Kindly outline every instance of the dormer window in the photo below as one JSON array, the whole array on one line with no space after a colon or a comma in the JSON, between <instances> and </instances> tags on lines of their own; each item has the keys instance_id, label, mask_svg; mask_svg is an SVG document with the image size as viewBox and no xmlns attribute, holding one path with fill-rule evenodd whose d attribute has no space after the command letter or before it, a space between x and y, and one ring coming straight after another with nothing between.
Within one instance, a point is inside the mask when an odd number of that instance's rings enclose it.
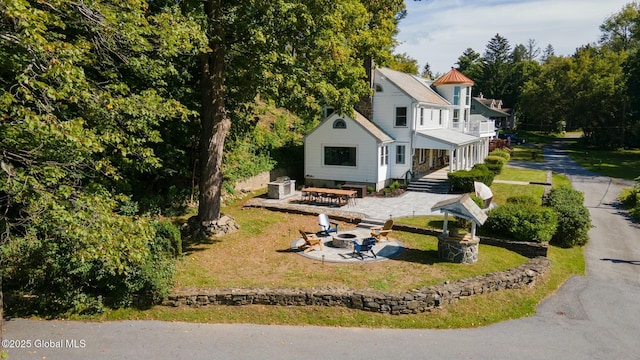
<instances>
[{"instance_id":1,"label":"dormer window","mask_svg":"<svg viewBox=\"0 0 640 360\"><path fill-rule=\"evenodd\" d=\"M347 128L346 123L344 120L345 119L338 119L333 122L333 128L336 129L345 129Z\"/></svg>"}]
</instances>

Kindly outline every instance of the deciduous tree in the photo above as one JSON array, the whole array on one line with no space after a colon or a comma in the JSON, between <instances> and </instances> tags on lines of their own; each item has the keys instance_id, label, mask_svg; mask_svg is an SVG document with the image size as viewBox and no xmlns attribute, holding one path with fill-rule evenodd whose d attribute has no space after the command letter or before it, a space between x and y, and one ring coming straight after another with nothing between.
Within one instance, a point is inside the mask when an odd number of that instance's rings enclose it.
<instances>
[{"instance_id":1,"label":"deciduous tree","mask_svg":"<svg viewBox=\"0 0 640 360\"><path fill-rule=\"evenodd\" d=\"M202 63L202 130L200 140L200 198L198 216L201 223L206 226L220 218L224 142L231 128L242 119L241 114L257 96L275 101L276 105L288 108L307 119L311 119L318 115L322 105L328 105L347 115L359 97L369 92L362 64L366 57L372 57L381 64L390 59L397 22L404 12L404 2L396 0L361 1L295 0L266 1L262 0L206 0L204 6L210 51L204 55Z\"/></svg>"}]
</instances>

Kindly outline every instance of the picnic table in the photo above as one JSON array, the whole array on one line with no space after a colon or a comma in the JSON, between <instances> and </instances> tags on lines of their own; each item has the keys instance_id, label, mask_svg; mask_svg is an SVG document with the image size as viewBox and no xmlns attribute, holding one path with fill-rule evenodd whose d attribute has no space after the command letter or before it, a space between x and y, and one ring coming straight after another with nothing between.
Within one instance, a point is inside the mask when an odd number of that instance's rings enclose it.
<instances>
[{"instance_id":1,"label":"picnic table","mask_svg":"<svg viewBox=\"0 0 640 360\"><path fill-rule=\"evenodd\" d=\"M356 190L338 189L324 188L311 187L307 188L303 188L302 191L301 200L307 202L325 203L330 204L334 202L340 206L346 204L350 205L355 204L357 192Z\"/></svg>"}]
</instances>

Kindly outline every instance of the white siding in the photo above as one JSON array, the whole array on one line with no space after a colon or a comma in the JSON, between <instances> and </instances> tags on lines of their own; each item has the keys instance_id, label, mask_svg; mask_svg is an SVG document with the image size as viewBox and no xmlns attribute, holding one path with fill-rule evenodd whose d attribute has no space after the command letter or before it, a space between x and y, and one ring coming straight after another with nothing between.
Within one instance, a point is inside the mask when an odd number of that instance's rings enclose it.
<instances>
[{"instance_id":1,"label":"white siding","mask_svg":"<svg viewBox=\"0 0 640 360\"><path fill-rule=\"evenodd\" d=\"M414 118L412 99L399 89L392 83L384 78L377 78L376 83L382 86L384 91L375 93L374 98L373 114L374 122L388 134L397 141L409 141L410 137L412 122ZM395 109L398 107L407 107L407 127L395 127Z\"/></svg>"},{"instance_id":2,"label":"white siding","mask_svg":"<svg viewBox=\"0 0 640 360\"><path fill-rule=\"evenodd\" d=\"M373 183L378 181L378 158L377 143L374 137L360 125L348 117L341 117L335 114L321 124L311 133L305 139L305 178L340 181ZM356 147L356 166L337 166L324 164L324 150L325 146ZM344 119L347 125L347 129L333 129L333 121L339 118Z\"/></svg>"}]
</instances>

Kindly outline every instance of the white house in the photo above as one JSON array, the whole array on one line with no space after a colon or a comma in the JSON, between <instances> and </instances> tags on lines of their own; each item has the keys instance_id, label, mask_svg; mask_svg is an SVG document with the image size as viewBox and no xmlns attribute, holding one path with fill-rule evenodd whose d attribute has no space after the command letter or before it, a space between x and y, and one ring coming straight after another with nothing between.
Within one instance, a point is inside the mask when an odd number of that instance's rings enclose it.
<instances>
[{"instance_id":1,"label":"white house","mask_svg":"<svg viewBox=\"0 0 640 360\"><path fill-rule=\"evenodd\" d=\"M368 106L363 106L365 115L356 111L354 118L337 114L330 115L305 137L305 184L319 186L334 186L345 183L370 185L379 190L388 185L395 179L406 179L415 174L424 174L448 165L450 171L469 168L484 159L488 153L490 137L495 136L494 122L483 117L472 119L470 114L472 81L461 73L454 69L432 83L423 78L385 68L376 68L373 75L374 94Z\"/></svg>"}]
</instances>

